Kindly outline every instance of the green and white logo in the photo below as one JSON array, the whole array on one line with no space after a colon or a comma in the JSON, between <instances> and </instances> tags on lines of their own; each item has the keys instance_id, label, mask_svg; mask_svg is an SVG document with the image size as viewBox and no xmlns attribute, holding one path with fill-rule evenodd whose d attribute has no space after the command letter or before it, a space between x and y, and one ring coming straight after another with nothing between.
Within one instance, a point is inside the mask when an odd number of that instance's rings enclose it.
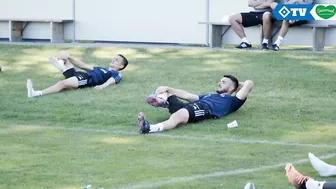
<instances>
[{"instance_id":1,"label":"green and white logo","mask_svg":"<svg viewBox=\"0 0 336 189\"><path fill-rule=\"evenodd\" d=\"M332 18L336 13L336 7L333 5L326 6L322 5L318 5L315 10L316 12L316 16L317 14L320 18L327 19Z\"/></svg>"}]
</instances>

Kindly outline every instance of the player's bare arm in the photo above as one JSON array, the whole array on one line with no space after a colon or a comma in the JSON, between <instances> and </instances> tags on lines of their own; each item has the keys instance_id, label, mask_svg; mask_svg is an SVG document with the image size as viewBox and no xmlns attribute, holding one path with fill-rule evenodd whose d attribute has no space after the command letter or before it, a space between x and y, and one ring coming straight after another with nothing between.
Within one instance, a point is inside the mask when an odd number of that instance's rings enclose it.
<instances>
[{"instance_id":1,"label":"player's bare arm","mask_svg":"<svg viewBox=\"0 0 336 189\"><path fill-rule=\"evenodd\" d=\"M116 82L114 78L111 78L107 80L104 84L100 85L94 87L94 89L98 90L102 90L106 88L111 85L115 84Z\"/></svg>"},{"instance_id":2,"label":"player's bare arm","mask_svg":"<svg viewBox=\"0 0 336 189\"><path fill-rule=\"evenodd\" d=\"M239 84L239 89L238 87L239 91L236 93L236 97L240 99L241 100L245 100L248 96L250 92L251 92L254 85L253 81L249 80L244 81L246 82L240 83Z\"/></svg>"},{"instance_id":3,"label":"player's bare arm","mask_svg":"<svg viewBox=\"0 0 336 189\"><path fill-rule=\"evenodd\" d=\"M84 70L87 71L93 70L93 66L87 64L80 60L78 60L72 57L69 57L68 60L76 67Z\"/></svg>"}]
</instances>

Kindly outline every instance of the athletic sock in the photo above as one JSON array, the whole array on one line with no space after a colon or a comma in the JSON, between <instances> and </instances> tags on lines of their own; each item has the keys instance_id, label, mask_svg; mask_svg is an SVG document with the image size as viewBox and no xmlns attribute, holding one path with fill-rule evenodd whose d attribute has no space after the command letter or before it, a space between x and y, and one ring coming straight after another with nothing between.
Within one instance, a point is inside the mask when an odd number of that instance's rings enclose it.
<instances>
[{"instance_id":1,"label":"athletic sock","mask_svg":"<svg viewBox=\"0 0 336 189\"><path fill-rule=\"evenodd\" d=\"M284 38L280 36L279 35L275 43L273 44L276 44L277 46L281 46L280 45Z\"/></svg>"},{"instance_id":2,"label":"athletic sock","mask_svg":"<svg viewBox=\"0 0 336 189\"><path fill-rule=\"evenodd\" d=\"M269 40L264 38L262 42L263 45L265 42L267 45Z\"/></svg>"},{"instance_id":3,"label":"athletic sock","mask_svg":"<svg viewBox=\"0 0 336 189\"><path fill-rule=\"evenodd\" d=\"M161 123L157 124L150 125L150 133L155 132L159 132L163 130L163 124Z\"/></svg>"},{"instance_id":4,"label":"athletic sock","mask_svg":"<svg viewBox=\"0 0 336 189\"><path fill-rule=\"evenodd\" d=\"M243 38L242 37L242 42L244 42L250 44L252 43L248 41L250 40L248 40L247 37Z\"/></svg>"}]
</instances>

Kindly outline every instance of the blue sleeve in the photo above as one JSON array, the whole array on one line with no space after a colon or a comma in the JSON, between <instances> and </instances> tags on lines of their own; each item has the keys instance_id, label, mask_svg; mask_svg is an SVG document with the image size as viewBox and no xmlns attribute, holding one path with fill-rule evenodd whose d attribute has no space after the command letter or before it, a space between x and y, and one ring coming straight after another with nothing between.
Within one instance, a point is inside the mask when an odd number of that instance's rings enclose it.
<instances>
[{"instance_id":1,"label":"blue sleeve","mask_svg":"<svg viewBox=\"0 0 336 189\"><path fill-rule=\"evenodd\" d=\"M246 99L244 100L242 100L236 97L237 96L232 96L231 110L232 112L236 111L245 103Z\"/></svg>"},{"instance_id":2,"label":"blue sleeve","mask_svg":"<svg viewBox=\"0 0 336 189\"><path fill-rule=\"evenodd\" d=\"M204 94L200 95L199 96L199 100L200 100L206 96L207 95L202 95Z\"/></svg>"},{"instance_id":3,"label":"blue sleeve","mask_svg":"<svg viewBox=\"0 0 336 189\"><path fill-rule=\"evenodd\" d=\"M97 69L101 69L101 67L93 66L93 70Z\"/></svg>"},{"instance_id":4,"label":"blue sleeve","mask_svg":"<svg viewBox=\"0 0 336 189\"><path fill-rule=\"evenodd\" d=\"M115 71L111 71L111 78L112 76L115 80L116 84L117 84L121 81L122 77L121 73Z\"/></svg>"}]
</instances>

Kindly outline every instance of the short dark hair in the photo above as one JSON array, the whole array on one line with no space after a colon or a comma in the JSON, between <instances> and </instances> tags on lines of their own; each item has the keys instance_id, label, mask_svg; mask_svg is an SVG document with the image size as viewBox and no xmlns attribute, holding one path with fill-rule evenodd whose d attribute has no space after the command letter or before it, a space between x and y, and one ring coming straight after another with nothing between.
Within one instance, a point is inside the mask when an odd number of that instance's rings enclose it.
<instances>
[{"instance_id":1,"label":"short dark hair","mask_svg":"<svg viewBox=\"0 0 336 189\"><path fill-rule=\"evenodd\" d=\"M239 85L239 82L237 78L231 75L225 75L222 77L225 77L231 79L234 84L234 88L235 86L234 91L236 91Z\"/></svg>"},{"instance_id":2,"label":"short dark hair","mask_svg":"<svg viewBox=\"0 0 336 189\"><path fill-rule=\"evenodd\" d=\"M127 61L126 57L121 54L119 54L117 55L123 58L124 66L122 69L119 70L122 70L126 68L128 64L128 59Z\"/></svg>"}]
</instances>

